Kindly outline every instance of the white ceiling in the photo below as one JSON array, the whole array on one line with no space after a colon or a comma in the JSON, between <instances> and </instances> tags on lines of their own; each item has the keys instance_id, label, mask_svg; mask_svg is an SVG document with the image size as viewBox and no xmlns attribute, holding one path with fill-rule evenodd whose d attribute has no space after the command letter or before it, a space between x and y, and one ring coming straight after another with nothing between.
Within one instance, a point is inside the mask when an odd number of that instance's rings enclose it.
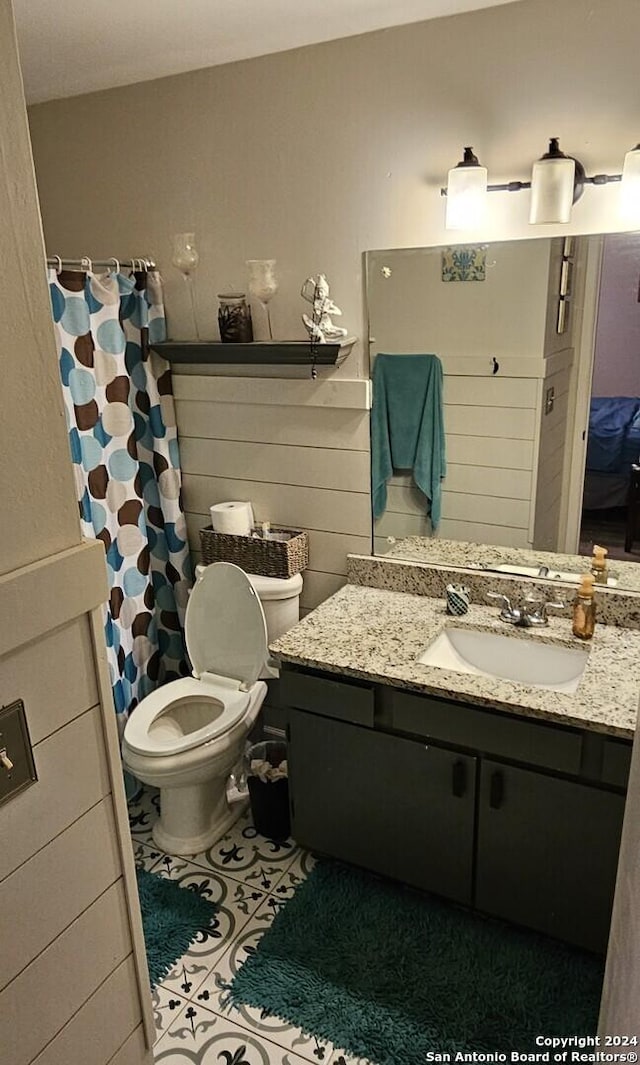
<instances>
[{"instance_id":1,"label":"white ceiling","mask_svg":"<svg viewBox=\"0 0 640 1065\"><path fill-rule=\"evenodd\" d=\"M393 26L508 3L515 0L105 0L14 0L22 69L28 103L40 102L138 82Z\"/></svg>"}]
</instances>

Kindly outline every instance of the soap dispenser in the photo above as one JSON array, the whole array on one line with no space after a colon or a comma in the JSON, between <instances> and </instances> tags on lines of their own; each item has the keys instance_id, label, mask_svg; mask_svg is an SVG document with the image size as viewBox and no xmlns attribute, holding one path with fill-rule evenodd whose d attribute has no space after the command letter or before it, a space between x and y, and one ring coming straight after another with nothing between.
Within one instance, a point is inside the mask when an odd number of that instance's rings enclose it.
<instances>
[{"instance_id":1,"label":"soap dispenser","mask_svg":"<svg viewBox=\"0 0 640 1065\"><path fill-rule=\"evenodd\" d=\"M589 572L581 577L579 589L573 605L573 623L572 627L573 635L582 640L592 639L595 625L595 605L593 589L595 577Z\"/></svg>"},{"instance_id":2,"label":"soap dispenser","mask_svg":"<svg viewBox=\"0 0 640 1065\"><path fill-rule=\"evenodd\" d=\"M606 548L594 544L591 566L591 573L594 577L595 583L606 585L608 576L608 569L606 559L608 552Z\"/></svg>"}]
</instances>

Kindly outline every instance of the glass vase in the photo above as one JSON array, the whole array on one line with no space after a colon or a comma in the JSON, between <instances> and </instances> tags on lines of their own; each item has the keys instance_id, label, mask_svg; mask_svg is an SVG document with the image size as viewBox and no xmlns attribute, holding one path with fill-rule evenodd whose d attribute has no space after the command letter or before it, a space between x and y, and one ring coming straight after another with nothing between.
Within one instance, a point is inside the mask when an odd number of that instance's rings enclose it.
<instances>
[{"instance_id":1,"label":"glass vase","mask_svg":"<svg viewBox=\"0 0 640 1065\"><path fill-rule=\"evenodd\" d=\"M253 335L251 315L244 293L230 293L228 294L219 294L218 299L220 304L218 312L218 321L221 343L249 343L253 341Z\"/></svg>"},{"instance_id":2,"label":"glass vase","mask_svg":"<svg viewBox=\"0 0 640 1065\"><path fill-rule=\"evenodd\" d=\"M278 282L275 272L276 260L271 259L265 260L246 260L249 273L249 292L251 296L259 301L266 315L269 340L273 339L273 335L269 307L269 303L278 290Z\"/></svg>"}]
</instances>

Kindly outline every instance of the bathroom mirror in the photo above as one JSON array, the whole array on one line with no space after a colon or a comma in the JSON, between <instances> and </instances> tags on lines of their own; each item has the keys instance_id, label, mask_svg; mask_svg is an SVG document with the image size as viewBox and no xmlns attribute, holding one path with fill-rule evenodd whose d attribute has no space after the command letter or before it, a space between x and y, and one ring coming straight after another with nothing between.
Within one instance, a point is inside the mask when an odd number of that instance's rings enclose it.
<instances>
[{"instance_id":1,"label":"bathroom mirror","mask_svg":"<svg viewBox=\"0 0 640 1065\"><path fill-rule=\"evenodd\" d=\"M640 457L640 233L547 238L366 252L365 261L371 369L378 354L437 354L443 369L443 404L447 473L442 485L442 517L435 536L428 516L428 503L415 484L411 470L396 469L387 484L387 506L373 524L374 553L415 557L417 552L433 563L451 563L450 540L468 545L463 554L471 565L486 564L492 545L501 564L509 564L529 551L532 566L551 552L550 569L582 569L594 543L606 545L618 586L640 588L640 538L627 542L627 506L632 466ZM468 546L483 545L475 553Z\"/></svg>"}]
</instances>

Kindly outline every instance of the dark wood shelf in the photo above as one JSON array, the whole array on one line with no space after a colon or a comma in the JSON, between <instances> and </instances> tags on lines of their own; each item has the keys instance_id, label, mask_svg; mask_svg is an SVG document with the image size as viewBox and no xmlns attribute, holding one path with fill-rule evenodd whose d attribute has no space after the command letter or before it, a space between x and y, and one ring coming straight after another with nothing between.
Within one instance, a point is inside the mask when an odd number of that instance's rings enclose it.
<instances>
[{"instance_id":1,"label":"dark wood shelf","mask_svg":"<svg viewBox=\"0 0 640 1065\"><path fill-rule=\"evenodd\" d=\"M315 361L316 365L334 365L346 358L356 339L349 337L340 342L316 345L312 354L310 341L260 341L249 343L225 343L213 341L184 341L172 340L149 344L154 351L172 363L213 364L269 364L310 365Z\"/></svg>"}]
</instances>

